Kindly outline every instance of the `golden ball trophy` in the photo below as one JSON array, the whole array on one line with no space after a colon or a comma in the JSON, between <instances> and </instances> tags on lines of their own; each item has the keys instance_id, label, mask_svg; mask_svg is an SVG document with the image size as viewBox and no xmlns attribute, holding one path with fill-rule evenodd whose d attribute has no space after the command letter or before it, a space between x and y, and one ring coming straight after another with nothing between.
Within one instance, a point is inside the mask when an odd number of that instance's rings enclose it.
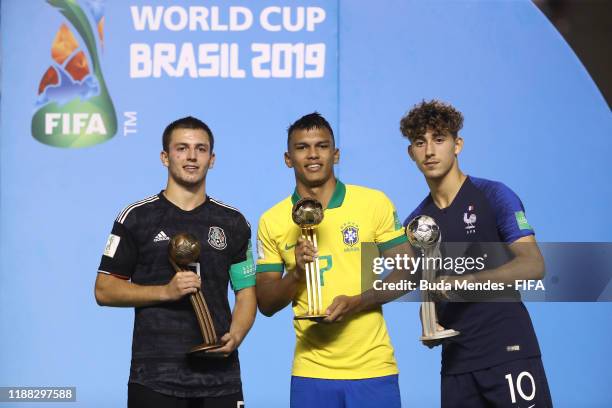
<instances>
[{"instance_id":1,"label":"golden ball trophy","mask_svg":"<svg viewBox=\"0 0 612 408\"><path fill-rule=\"evenodd\" d=\"M317 240L316 227L322 222L324 214L322 205L318 200L308 197L304 197L295 203L292 210L292 220L300 227L302 237L313 243L315 250L317 250ZM324 313L321 284L319 260L317 256L312 262L306 263L305 267L308 310L306 314L298 315L293 318L297 320L304 320L321 321L329 315Z\"/></svg>"}]
</instances>

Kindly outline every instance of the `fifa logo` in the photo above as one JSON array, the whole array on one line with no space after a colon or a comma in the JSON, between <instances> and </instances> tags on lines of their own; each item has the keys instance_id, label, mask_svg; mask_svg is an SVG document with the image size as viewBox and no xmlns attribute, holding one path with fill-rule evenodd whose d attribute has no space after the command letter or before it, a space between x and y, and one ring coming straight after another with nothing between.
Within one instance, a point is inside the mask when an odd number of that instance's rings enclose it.
<instances>
[{"instance_id":1,"label":"fifa logo","mask_svg":"<svg viewBox=\"0 0 612 408\"><path fill-rule=\"evenodd\" d=\"M68 21L61 24L52 43L50 64L44 73L39 84L36 105L36 111L32 119L31 129L33 137L41 143L57 147L72 148L91 146L109 140L117 133L117 120L116 113L102 74L98 50L104 48L104 0L86 0L79 2L75 0L46 0L50 5L55 7Z\"/></svg>"}]
</instances>

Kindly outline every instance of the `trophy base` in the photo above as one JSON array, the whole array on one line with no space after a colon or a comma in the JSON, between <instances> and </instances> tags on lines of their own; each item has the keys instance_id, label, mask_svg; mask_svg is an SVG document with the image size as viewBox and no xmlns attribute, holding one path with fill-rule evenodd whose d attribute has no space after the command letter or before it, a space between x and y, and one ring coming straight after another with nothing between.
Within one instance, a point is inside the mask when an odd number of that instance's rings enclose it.
<instances>
[{"instance_id":1,"label":"trophy base","mask_svg":"<svg viewBox=\"0 0 612 408\"><path fill-rule=\"evenodd\" d=\"M444 329L446 330L435 331L437 332L431 335L425 335L420 337L421 342L422 341L433 340L437 340L456 336L460 334L460 332L452 329Z\"/></svg>"},{"instance_id":2,"label":"trophy base","mask_svg":"<svg viewBox=\"0 0 612 408\"><path fill-rule=\"evenodd\" d=\"M300 315L294 316L294 320L309 320L315 322L320 322L322 321L330 315L327 314L302 314L304 315Z\"/></svg>"},{"instance_id":3,"label":"trophy base","mask_svg":"<svg viewBox=\"0 0 612 408\"><path fill-rule=\"evenodd\" d=\"M222 344L218 343L212 344L205 344L205 343L193 347L188 353L188 354L200 357L206 357L207 355L206 351L211 350L222 347Z\"/></svg>"}]
</instances>

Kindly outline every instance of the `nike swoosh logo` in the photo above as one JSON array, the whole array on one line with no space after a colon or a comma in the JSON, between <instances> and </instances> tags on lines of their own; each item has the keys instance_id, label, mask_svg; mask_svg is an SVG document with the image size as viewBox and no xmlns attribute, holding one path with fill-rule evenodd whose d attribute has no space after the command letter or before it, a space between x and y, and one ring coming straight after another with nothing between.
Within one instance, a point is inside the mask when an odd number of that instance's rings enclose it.
<instances>
[{"instance_id":1,"label":"nike swoosh logo","mask_svg":"<svg viewBox=\"0 0 612 408\"><path fill-rule=\"evenodd\" d=\"M285 251L287 251L295 247L297 243L295 243L291 245L286 244L285 247Z\"/></svg>"}]
</instances>

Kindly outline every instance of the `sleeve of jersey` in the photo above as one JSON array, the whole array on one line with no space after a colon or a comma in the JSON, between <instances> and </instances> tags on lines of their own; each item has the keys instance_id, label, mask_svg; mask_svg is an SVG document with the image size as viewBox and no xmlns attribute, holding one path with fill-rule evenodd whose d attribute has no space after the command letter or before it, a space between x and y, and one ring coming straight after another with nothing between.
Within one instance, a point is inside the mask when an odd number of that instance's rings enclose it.
<instances>
[{"instance_id":1,"label":"sleeve of jersey","mask_svg":"<svg viewBox=\"0 0 612 408\"><path fill-rule=\"evenodd\" d=\"M98 272L110 275L127 280L131 278L135 266L137 261L138 249L133 239L132 235L126 226L116 221L115 220L111 233L108 238L98 270Z\"/></svg>"},{"instance_id":2,"label":"sleeve of jersey","mask_svg":"<svg viewBox=\"0 0 612 408\"><path fill-rule=\"evenodd\" d=\"M232 264L230 267L230 280L232 288L235 291L250 287L255 286L255 267L253 262L251 240L250 241L251 230L246 220L242 219L238 229L239 249L232 260Z\"/></svg>"},{"instance_id":3,"label":"sleeve of jersey","mask_svg":"<svg viewBox=\"0 0 612 408\"><path fill-rule=\"evenodd\" d=\"M407 242L407 238L394 206L390 200L382 193L378 204L375 208L375 212L374 216L376 217L375 224L377 228L375 235L375 240L380 251L383 252L392 248L402 243Z\"/></svg>"},{"instance_id":4,"label":"sleeve of jersey","mask_svg":"<svg viewBox=\"0 0 612 408\"><path fill-rule=\"evenodd\" d=\"M495 209L497 229L503 241L507 243L511 243L522 237L536 234L528 222L525 214L525 210L519 197L509 188L503 184L499 183L498 187L495 192L492 198L495 201L492 203Z\"/></svg>"},{"instance_id":5,"label":"sleeve of jersey","mask_svg":"<svg viewBox=\"0 0 612 408\"><path fill-rule=\"evenodd\" d=\"M282 273L284 268L284 263L277 246L271 235L264 217L261 217L258 228L257 241L257 264L256 269L257 273L266 272L278 272Z\"/></svg>"}]
</instances>

